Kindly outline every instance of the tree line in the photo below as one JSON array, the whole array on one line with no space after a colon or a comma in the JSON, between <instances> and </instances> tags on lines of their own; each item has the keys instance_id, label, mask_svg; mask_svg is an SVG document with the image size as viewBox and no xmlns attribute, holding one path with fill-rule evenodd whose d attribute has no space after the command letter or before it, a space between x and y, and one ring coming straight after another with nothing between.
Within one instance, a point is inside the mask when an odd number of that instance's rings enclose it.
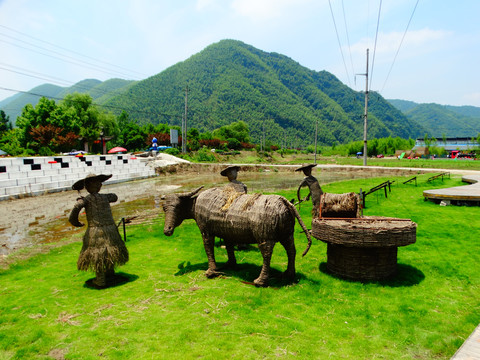
<instances>
[{"instance_id":1,"label":"tree line","mask_svg":"<svg viewBox=\"0 0 480 360\"><path fill-rule=\"evenodd\" d=\"M149 123L141 125L124 111L118 116L102 110L94 104L91 96L87 94L74 93L68 95L58 103L43 96L36 105L27 104L18 118L14 128L4 110L0 111L0 149L11 155L18 156L22 155L27 156L34 155L49 156L81 149L87 148L89 152L98 153L102 151L101 139L107 140L107 150L116 146L122 146L133 152L147 150L155 137L160 145L170 145L170 129L177 129L180 133L180 127L161 123L156 125ZM201 133L195 128L189 128L187 135L188 151L195 151L203 147L240 150L255 147L250 142L250 131L248 125L242 120L231 124L222 126L212 131L205 131ZM180 135L179 139L180 145L183 140Z\"/></svg>"}]
</instances>

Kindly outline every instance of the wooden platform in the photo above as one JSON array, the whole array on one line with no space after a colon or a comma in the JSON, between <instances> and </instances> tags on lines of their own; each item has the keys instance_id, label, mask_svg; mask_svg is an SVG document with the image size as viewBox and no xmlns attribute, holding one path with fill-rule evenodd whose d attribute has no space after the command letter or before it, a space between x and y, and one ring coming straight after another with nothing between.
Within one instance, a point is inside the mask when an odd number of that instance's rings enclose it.
<instances>
[{"instance_id":1,"label":"wooden platform","mask_svg":"<svg viewBox=\"0 0 480 360\"><path fill-rule=\"evenodd\" d=\"M480 360L480 324L470 336L451 358L451 360Z\"/></svg>"},{"instance_id":2,"label":"wooden platform","mask_svg":"<svg viewBox=\"0 0 480 360\"><path fill-rule=\"evenodd\" d=\"M470 183L470 185L460 186L449 188L430 190L423 191L423 195L426 199L437 202L443 201L448 202L480 202L480 175L465 175L461 178L463 182Z\"/></svg>"}]
</instances>

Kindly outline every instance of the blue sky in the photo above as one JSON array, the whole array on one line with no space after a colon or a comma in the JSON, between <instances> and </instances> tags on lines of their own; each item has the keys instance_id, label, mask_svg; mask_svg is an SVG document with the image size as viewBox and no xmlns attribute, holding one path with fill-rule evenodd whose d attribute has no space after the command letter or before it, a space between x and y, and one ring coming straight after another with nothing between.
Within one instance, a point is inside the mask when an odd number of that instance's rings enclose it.
<instances>
[{"instance_id":1,"label":"blue sky","mask_svg":"<svg viewBox=\"0 0 480 360\"><path fill-rule=\"evenodd\" d=\"M106 80L113 77L138 80L154 75L200 51L211 44L227 38L239 40L265 51L284 54L308 68L319 71L324 70L331 72L343 82L358 91L366 89L364 75L366 63L366 49L370 48L370 87L387 98L410 100L421 103L480 106L480 77L478 68L480 61L480 1L412 0L157 0L0 0L0 88L27 91L40 84L47 83L68 86L87 78ZM16 93L0 89L0 100Z\"/></svg>"}]
</instances>

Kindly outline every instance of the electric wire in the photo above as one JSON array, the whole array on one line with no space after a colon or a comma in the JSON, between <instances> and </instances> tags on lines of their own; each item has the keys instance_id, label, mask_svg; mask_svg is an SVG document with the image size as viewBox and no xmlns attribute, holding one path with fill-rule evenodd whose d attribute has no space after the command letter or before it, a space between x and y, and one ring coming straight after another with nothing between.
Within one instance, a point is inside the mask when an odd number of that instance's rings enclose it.
<instances>
[{"instance_id":1,"label":"electric wire","mask_svg":"<svg viewBox=\"0 0 480 360\"><path fill-rule=\"evenodd\" d=\"M371 90L372 86L373 72L375 60L376 51L378 35L380 19L382 3L382 0L380 0L379 4L379 8L377 20L377 24L375 37L374 48L372 59L372 63L370 73L370 83L369 87Z\"/></svg>"},{"instance_id":2,"label":"electric wire","mask_svg":"<svg viewBox=\"0 0 480 360\"><path fill-rule=\"evenodd\" d=\"M0 39L0 42L3 42L9 44L13 46L27 50L41 55L59 60L65 62L78 66L97 71L101 71L101 72L115 76L118 76L119 73L110 71L109 70L104 68L100 68L94 65L92 66L84 65L89 63L83 62L83 63L76 60L72 61L72 60L63 59L57 56L52 55L23 46L4 40Z\"/></svg>"},{"instance_id":3,"label":"electric wire","mask_svg":"<svg viewBox=\"0 0 480 360\"><path fill-rule=\"evenodd\" d=\"M143 77L147 76L149 75L134 70L128 69L124 67L100 60L87 55L82 54L78 52L52 43L32 36L3 25L0 25L0 27L29 38L39 42L47 44L54 47L80 56L94 61L100 63L130 72L131 74L135 73Z\"/></svg>"},{"instance_id":4,"label":"electric wire","mask_svg":"<svg viewBox=\"0 0 480 360\"><path fill-rule=\"evenodd\" d=\"M350 62L352 70L352 74L355 74L352 56L350 42L349 35L346 18L345 12L344 1L342 0L342 7L344 22L346 35L349 52Z\"/></svg>"},{"instance_id":5,"label":"electric wire","mask_svg":"<svg viewBox=\"0 0 480 360\"><path fill-rule=\"evenodd\" d=\"M347 81L348 81L350 88L351 86L350 76L349 74L345 60L339 36L333 11L331 4L331 0L329 0L329 2L330 10L334 26L340 51L341 53L342 60L344 65L347 77Z\"/></svg>"},{"instance_id":6,"label":"electric wire","mask_svg":"<svg viewBox=\"0 0 480 360\"><path fill-rule=\"evenodd\" d=\"M0 70L8 71L14 73L21 75L39 79L47 81L63 88L63 90L67 90L74 87L75 89L91 95L92 96L94 94L105 95L110 92L105 90L92 87L88 87L80 85L58 78L31 71L10 65L2 63L0 65L4 65L27 71L33 74L27 74L23 72L15 70L5 68L0 66ZM8 107L8 103L6 107L3 108L12 111L18 111L22 109ZM124 94L120 94L117 96L124 96ZM36 74L38 75L31 75Z\"/></svg>"},{"instance_id":7,"label":"electric wire","mask_svg":"<svg viewBox=\"0 0 480 360\"><path fill-rule=\"evenodd\" d=\"M111 91L108 91L101 89L83 86L73 82L53 76L37 72L19 67L13 65L0 62L0 69L2 70L11 72L26 76L48 81L57 85L64 87L75 87L75 89L83 90L86 92L90 92L101 93L104 95L108 94ZM1 65L16 69L16 70L9 69L1 66Z\"/></svg>"},{"instance_id":8,"label":"electric wire","mask_svg":"<svg viewBox=\"0 0 480 360\"><path fill-rule=\"evenodd\" d=\"M181 115L175 115L166 113L146 111L147 110L131 110L123 108L118 106L92 103L92 105L103 108L109 109L126 111L130 113L139 113L152 116L159 116L157 115L168 117L177 118L181 118ZM25 91L14 89L4 87L0 86L0 90L4 90L7 91L21 93L41 97L46 97L50 99L62 101L66 98L62 98L53 96L47 96L31 92L32 91Z\"/></svg>"},{"instance_id":9,"label":"electric wire","mask_svg":"<svg viewBox=\"0 0 480 360\"><path fill-rule=\"evenodd\" d=\"M404 40L411 22L415 13L417 7L419 2L419 0L417 0L409 20L408 22L404 33L398 48L393 60L392 64L390 68L384 83L381 91L379 92L383 92L384 89L391 73L397 57Z\"/></svg>"},{"instance_id":10,"label":"electric wire","mask_svg":"<svg viewBox=\"0 0 480 360\"><path fill-rule=\"evenodd\" d=\"M22 72L10 69L5 68L1 66L0 65L0 70L3 70L18 74L25 76L30 76L28 77L36 78L42 80L53 82L52 79L44 76L30 75L26 74ZM57 82L57 81L58 80L54 81Z\"/></svg>"}]
</instances>

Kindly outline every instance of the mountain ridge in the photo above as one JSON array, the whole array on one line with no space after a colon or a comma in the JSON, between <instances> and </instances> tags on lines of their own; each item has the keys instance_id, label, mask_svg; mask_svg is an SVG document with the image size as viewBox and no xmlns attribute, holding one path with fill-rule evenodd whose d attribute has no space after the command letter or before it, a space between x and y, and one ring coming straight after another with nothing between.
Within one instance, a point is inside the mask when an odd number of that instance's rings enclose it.
<instances>
[{"instance_id":1,"label":"mountain ridge","mask_svg":"<svg viewBox=\"0 0 480 360\"><path fill-rule=\"evenodd\" d=\"M111 79L104 81L85 79L68 88L54 87L48 97L59 98L75 91L89 93L97 104L104 106L118 115L124 109L135 120L142 124L149 123L166 123L180 127L185 110L185 91L188 86L187 123L189 128L194 127L201 131L208 131L241 120L249 125L252 141L259 143L264 136L268 140L294 147L299 144L314 142L315 127L318 129L318 141L322 144L342 143L363 138L364 106L364 93L354 91L329 72L310 70L287 56L273 52L269 53L237 40L226 39L210 45L201 51L149 78L138 81ZM392 137L415 138L434 133L434 124L411 112L418 104L403 100L387 100L377 93L371 91L368 118L368 138ZM436 110L438 116L444 111L450 114L441 129L456 133L452 137L460 133L475 131L476 126L468 114L480 114L480 108L468 107L452 110L447 106ZM0 102L0 108L11 108L11 100L20 101L18 94ZM449 122L458 125L448 127ZM34 94L37 87L29 91Z\"/></svg>"}]
</instances>

